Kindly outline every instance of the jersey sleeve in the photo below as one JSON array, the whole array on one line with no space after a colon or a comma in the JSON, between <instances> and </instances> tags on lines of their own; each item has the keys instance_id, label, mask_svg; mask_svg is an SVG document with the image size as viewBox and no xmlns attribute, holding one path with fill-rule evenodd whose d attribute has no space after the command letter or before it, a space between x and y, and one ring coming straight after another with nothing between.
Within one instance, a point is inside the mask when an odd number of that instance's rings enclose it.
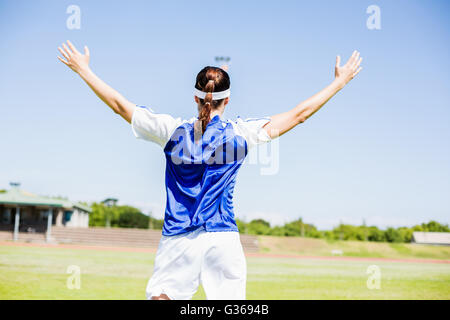
<instances>
[{"instance_id":1,"label":"jersey sleeve","mask_svg":"<svg viewBox=\"0 0 450 320\"><path fill-rule=\"evenodd\" d=\"M167 114L162 114L156 113L150 108L137 105L133 113L131 125L132 126L132 130L136 138L154 142L164 148L164 147L170 139L173 133L183 122L180 118L174 118Z\"/></svg>"},{"instance_id":2,"label":"jersey sleeve","mask_svg":"<svg viewBox=\"0 0 450 320\"><path fill-rule=\"evenodd\" d=\"M263 127L266 124L271 121L270 117L264 117L262 118L249 118L244 120L239 117L236 121L232 121L233 126L236 133L241 136L246 140L247 144L249 150L255 146L272 141L267 132Z\"/></svg>"}]
</instances>

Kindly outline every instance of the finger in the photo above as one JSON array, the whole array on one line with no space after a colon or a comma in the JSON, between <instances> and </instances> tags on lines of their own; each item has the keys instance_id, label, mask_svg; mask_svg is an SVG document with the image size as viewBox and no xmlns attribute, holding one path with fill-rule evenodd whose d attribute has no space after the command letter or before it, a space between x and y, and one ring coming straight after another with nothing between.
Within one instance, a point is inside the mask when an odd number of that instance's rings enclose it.
<instances>
[{"instance_id":1,"label":"finger","mask_svg":"<svg viewBox=\"0 0 450 320\"><path fill-rule=\"evenodd\" d=\"M67 42L71 50L75 53L79 53L75 46L68 40L67 41Z\"/></svg>"},{"instance_id":2,"label":"finger","mask_svg":"<svg viewBox=\"0 0 450 320\"><path fill-rule=\"evenodd\" d=\"M58 59L66 65L69 66L67 62L59 56L57 56Z\"/></svg>"},{"instance_id":3,"label":"finger","mask_svg":"<svg viewBox=\"0 0 450 320\"><path fill-rule=\"evenodd\" d=\"M361 53L357 52L354 58L354 60L352 66L355 70L356 69L355 67L359 60L360 54Z\"/></svg>"},{"instance_id":4,"label":"finger","mask_svg":"<svg viewBox=\"0 0 450 320\"><path fill-rule=\"evenodd\" d=\"M360 58L359 58L357 62L356 62L354 66L354 70L357 70L359 67L363 59L362 57Z\"/></svg>"},{"instance_id":5,"label":"finger","mask_svg":"<svg viewBox=\"0 0 450 320\"><path fill-rule=\"evenodd\" d=\"M346 66L352 66L352 65L354 61L355 56L357 52L356 49L352 54L348 61L347 60Z\"/></svg>"},{"instance_id":6,"label":"finger","mask_svg":"<svg viewBox=\"0 0 450 320\"><path fill-rule=\"evenodd\" d=\"M353 77L355 77L362 69L362 67L359 68L359 69L354 72Z\"/></svg>"},{"instance_id":7,"label":"finger","mask_svg":"<svg viewBox=\"0 0 450 320\"><path fill-rule=\"evenodd\" d=\"M62 45L66 53L70 58L72 54L72 53L69 49L65 44L64 42Z\"/></svg>"},{"instance_id":8,"label":"finger","mask_svg":"<svg viewBox=\"0 0 450 320\"><path fill-rule=\"evenodd\" d=\"M70 60L69 56L63 51L65 50L62 50L59 46L58 48L59 52L62 54L65 59Z\"/></svg>"},{"instance_id":9,"label":"finger","mask_svg":"<svg viewBox=\"0 0 450 320\"><path fill-rule=\"evenodd\" d=\"M84 49L85 55L89 57L90 56L90 52L88 47L86 46L84 46Z\"/></svg>"},{"instance_id":10,"label":"finger","mask_svg":"<svg viewBox=\"0 0 450 320\"><path fill-rule=\"evenodd\" d=\"M340 55L337 55L336 58L336 67L338 67L339 69L340 65L341 59Z\"/></svg>"}]
</instances>

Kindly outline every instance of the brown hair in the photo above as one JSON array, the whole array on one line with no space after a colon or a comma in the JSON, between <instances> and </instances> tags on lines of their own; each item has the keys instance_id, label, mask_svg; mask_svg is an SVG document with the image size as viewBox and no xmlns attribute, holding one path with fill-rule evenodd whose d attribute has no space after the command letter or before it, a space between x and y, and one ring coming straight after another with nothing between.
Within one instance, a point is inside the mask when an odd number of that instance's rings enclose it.
<instances>
[{"instance_id":1,"label":"brown hair","mask_svg":"<svg viewBox=\"0 0 450 320\"><path fill-rule=\"evenodd\" d=\"M201 122L202 128L202 133L204 133L208 124L210 121L210 114L213 108L217 108L221 104L224 99L216 100L212 100L212 92L218 92L226 90L230 88L230 79L228 73L224 70L220 68L208 66L201 70L198 74L196 78L195 88L199 90L207 93L204 99L199 98L201 107L198 118Z\"/></svg>"}]
</instances>

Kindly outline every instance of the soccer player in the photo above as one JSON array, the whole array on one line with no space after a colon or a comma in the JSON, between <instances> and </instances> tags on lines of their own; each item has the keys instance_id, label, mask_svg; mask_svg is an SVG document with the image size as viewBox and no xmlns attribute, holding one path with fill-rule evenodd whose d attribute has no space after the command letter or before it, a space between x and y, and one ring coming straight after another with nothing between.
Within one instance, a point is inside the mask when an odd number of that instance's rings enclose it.
<instances>
[{"instance_id":1,"label":"soccer player","mask_svg":"<svg viewBox=\"0 0 450 320\"><path fill-rule=\"evenodd\" d=\"M249 150L257 145L278 137L305 121L318 110L360 72L362 59L356 50L344 66L340 66L340 56L336 57L335 78L329 85L291 110L264 118L225 120L222 115L230 99L230 77L224 69L209 66L202 69L196 77L194 95L198 116L185 120L154 111L148 107L137 105L129 101L95 75L89 67L90 54L88 48L84 47L84 54L80 53L70 41L58 49L62 56L57 58L80 76L102 101L129 123L135 136L161 145L166 161L165 181L167 197L163 230L156 256L153 274L148 283L146 293L148 299L191 299L201 282L208 299L245 299L246 279L246 263L233 210L233 192L237 173Z\"/></svg>"}]
</instances>

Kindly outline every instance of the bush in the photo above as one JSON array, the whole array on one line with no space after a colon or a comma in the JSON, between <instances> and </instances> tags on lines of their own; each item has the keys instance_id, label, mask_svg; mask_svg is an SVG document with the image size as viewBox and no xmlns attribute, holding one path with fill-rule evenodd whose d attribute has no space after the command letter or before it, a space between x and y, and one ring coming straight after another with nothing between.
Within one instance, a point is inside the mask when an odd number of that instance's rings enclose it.
<instances>
[{"instance_id":1,"label":"bush","mask_svg":"<svg viewBox=\"0 0 450 320\"><path fill-rule=\"evenodd\" d=\"M246 234L247 224L241 220L237 219L236 220L237 227L239 231L239 233L241 233Z\"/></svg>"},{"instance_id":2,"label":"bush","mask_svg":"<svg viewBox=\"0 0 450 320\"><path fill-rule=\"evenodd\" d=\"M332 230L334 234L334 239L345 240L352 240L365 241L368 236L368 231L366 227L362 226L363 227L342 224Z\"/></svg>"},{"instance_id":3,"label":"bush","mask_svg":"<svg viewBox=\"0 0 450 320\"><path fill-rule=\"evenodd\" d=\"M119 227L126 228L140 228L145 229L149 228L149 217L145 215L138 210L134 208L130 207L121 207L119 215L118 224Z\"/></svg>"},{"instance_id":4,"label":"bush","mask_svg":"<svg viewBox=\"0 0 450 320\"><path fill-rule=\"evenodd\" d=\"M369 241L382 242L386 241L385 233L381 230L374 226L366 228L368 232L367 235L367 240Z\"/></svg>"},{"instance_id":5,"label":"bush","mask_svg":"<svg viewBox=\"0 0 450 320\"><path fill-rule=\"evenodd\" d=\"M107 207L100 203L95 203L91 205L92 211L89 218L89 226L106 226L108 220L111 227L138 228L142 228L144 229L149 228L149 218L146 214L141 213L139 209L129 206L121 206Z\"/></svg>"},{"instance_id":6,"label":"bush","mask_svg":"<svg viewBox=\"0 0 450 320\"><path fill-rule=\"evenodd\" d=\"M301 236L313 238L324 238L328 241L341 240L372 241L378 242L405 243L411 242L413 231L438 232L450 232L449 226L432 221L411 227L389 228L384 231L374 226L368 227L364 225L360 226L341 224L331 230L319 231L314 225L304 223L300 217L299 219L289 222L282 226L271 227L269 222L262 219L253 220L248 223L238 219L235 220L240 233L256 235L291 236ZM93 211L90 215L89 222L89 226L105 226L108 218L112 227L139 228L149 228L161 230L163 228L164 220L151 217L141 213L139 209L129 206L121 206L107 207L100 203L95 203L91 206Z\"/></svg>"},{"instance_id":7,"label":"bush","mask_svg":"<svg viewBox=\"0 0 450 320\"><path fill-rule=\"evenodd\" d=\"M388 228L385 232L385 236L387 241L390 242L398 243L399 242L404 242L403 239L402 235L398 229L390 228Z\"/></svg>"},{"instance_id":8,"label":"bush","mask_svg":"<svg viewBox=\"0 0 450 320\"><path fill-rule=\"evenodd\" d=\"M157 218L150 217L150 227L151 229L162 230L164 222L164 220L162 219L155 219Z\"/></svg>"},{"instance_id":9,"label":"bush","mask_svg":"<svg viewBox=\"0 0 450 320\"><path fill-rule=\"evenodd\" d=\"M246 228L248 234L259 235L269 235L271 230L270 225L270 223L262 219L256 219L258 220L253 220L248 223Z\"/></svg>"},{"instance_id":10,"label":"bush","mask_svg":"<svg viewBox=\"0 0 450 320\"><path fill-rule=\"evenodd\" d=\"M288 232L285 227L284 227L277 226L271 229L270 235L277 236L288 236Z\"/></svg>"},{"instance_id":11,"label":"bush","mask_svg":"<svg viewBox=\"0 0 450 320\"><path fill-rule=\"evenodd\" d=\"M402 242L411 242L412 238L413 229L405 227L399 227L398 230L402 239Z\"/></svg>"},{"instance_id":12,"label":"bush","mask_svg":"<svg viewBox=\"0 0 450 320\"><path fill-rule=\"evenodd\" d=\"M423 231L432 232L450 232L449 226L441 224L435 221L430 221L430 222L426 224L424 223L421 225L423 230Z\"/></svg>"}]
</instances>

